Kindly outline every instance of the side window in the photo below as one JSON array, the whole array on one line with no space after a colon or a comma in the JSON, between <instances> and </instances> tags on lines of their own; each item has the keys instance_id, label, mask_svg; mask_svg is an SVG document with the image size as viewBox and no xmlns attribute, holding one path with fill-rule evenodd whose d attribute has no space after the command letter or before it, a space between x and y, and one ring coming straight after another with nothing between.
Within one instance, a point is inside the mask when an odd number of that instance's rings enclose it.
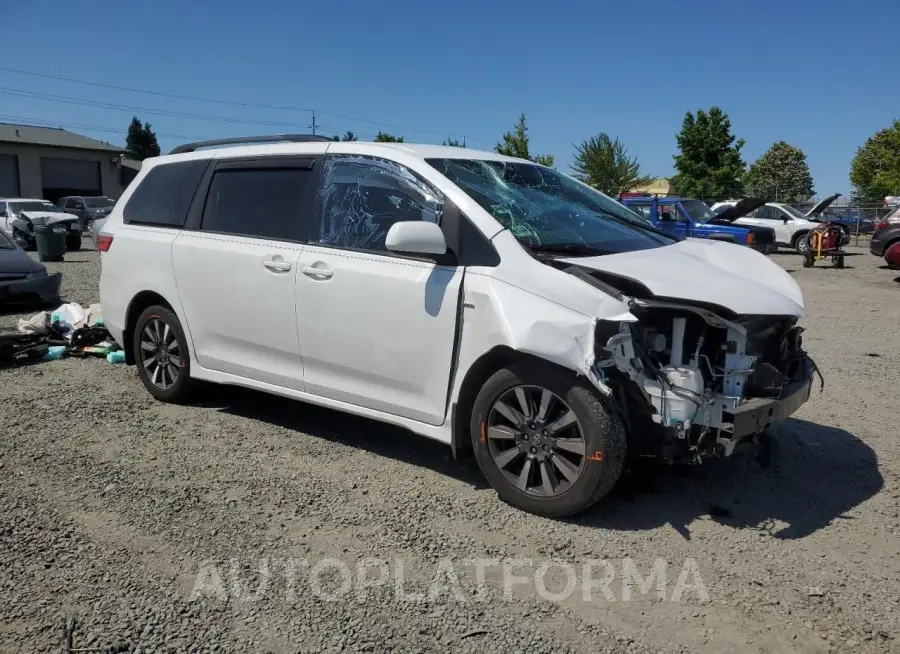
<instances>
[{"instance_id":1,"label":"side window","mask_svg":"<svg viewBox=\"0 0 900 654\"><path fill-rule=\"evenodd\" d=\"M123 210L123 219L126 224L138 224L180 228L184 225L188 210L202 176L208 165L208 160L194 160L183 162L160 164L150 170L134 191Z\"/></svg>"},{"instance_id":2,"label":"side window","mask_svg":"<svg viewBox=\"0 0 900 654\"><path fill-rule=\"evenodd\" d=\"M673 219L679 222L690 222L690 218L685 209L679 204L675 204L671 207Z\"/></svg>"},{"instance_id":3,"label":"side window","mask_svg":"<svg viewBox=\"0 0 900 654\"><path fill-rule=\"evenodd\" d=\"M326 158L322 181L317 194L316 210L317 216L316 227L309 242L330 246L358 250L386 251L385 238L389 229L395 222L424 220L440 224L444 200L443 195L420 177L402 165L384 159L352 155L334 155Z\"/></svg>"},{"instance_id":4,"label":"side window","mask_svg":"<svg viewBox=\"0 0 900 654\"><path fill-rule=\"evenodd\" d=\"M201 230L266 239L300 241L303 237L302 212L306 196L315 178L312 169L266 167L262 168L233 168L217 169L212 177L202 219Z\"/></svg>"},{"instance_id":5,"label":"side window","mask_svg":"<svg viewBox=\"0 0 900 654\"><path fill-rule=\"evenodd\" d=\"M626 207L630 209L642 217L646 220L651 220L651 206L647 204L627 204Z\"/></svg>"},{"instance_id":6,"label":"side window","mask_svg":"<svg viewBox=\"0 0 900 654\"><path fill-rule=\"evenodd\" d=\"M7 206L5 202L0 201L0 217L6 217L7 213Z\"/></svg>"},{"instance_id":7,"label":"side window","mask_svg":"<svg viewBox=\"0 0 900 654\"><path fill-rule=\"evenodd\" d=\"M757 210L757 217L768 220L773 220L780 219L780 212L776 208L764 205Z\"/></svg>"}]
</instances>

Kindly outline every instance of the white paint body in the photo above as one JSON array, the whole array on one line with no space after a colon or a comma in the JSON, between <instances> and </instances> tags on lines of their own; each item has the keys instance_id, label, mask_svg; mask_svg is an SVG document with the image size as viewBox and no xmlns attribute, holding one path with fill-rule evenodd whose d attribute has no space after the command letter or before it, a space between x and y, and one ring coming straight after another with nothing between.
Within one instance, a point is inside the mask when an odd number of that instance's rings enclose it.
<instances>
[{"instance_id":1,"label":"white paint body","mask_svg":"<svg viewBox=\"0 0 900 654\"><path fill-rule=\"evenodd\" d=\"M451 147L349 142L241 146L148 159L102 227L115 241L103 255L100 294L106 324L117 341L122 342L128 307L135 295L149 290L167 299L181 321L189 346L193 378L254 388L395 424L443 442L451 442L451 412L466 373L481 356L499 346L538 357L592 377L596 321L634 321L627 304L569 274L538 261L490 214L424 160L435 157L520 161L497 154ZM143 178L161 161L322 153L326 152L378 156L409 168L450 198L495 248L501 260L495 267L454 266L307 244L124 224L121 211ZM632 277L660 295L717 304L741 313L803 315L803 300L798 286L786 272L763 255L745 247L717 241L689 239L679 244L643 251L576 260L580 265Z\"/></svg>"},{"instance_id":2,"label":"white paint body","mask_svg":"<svg viewBox=\"0 0 900 654\"><path fill-rule=\"evenodd\" d=\"M773 216L769 218L751 217L744 216L732 222L736 225L753 225L765 227L770 227L775 231L777 245L787 247L793 247L795 238L800 234L808 232L815 227L817 223L795 215L790 212L784 203L766 203L766 207L770 209L769 213ZM737 201L730 200L724 202L720 202L713 205L712 210L716 211L721 207L735 204Z\"/></svg>"}]
</instances>

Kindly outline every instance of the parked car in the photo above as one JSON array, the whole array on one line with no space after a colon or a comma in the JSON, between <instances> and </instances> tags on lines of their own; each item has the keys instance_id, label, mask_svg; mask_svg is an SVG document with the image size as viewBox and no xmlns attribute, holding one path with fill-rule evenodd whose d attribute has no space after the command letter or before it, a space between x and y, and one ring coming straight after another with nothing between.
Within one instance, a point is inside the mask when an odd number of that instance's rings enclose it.
<instances>
[{"instance_id":1,"label":"parked car","mask_svg":"<svg viewBox=\"0 0 900 654\"><path fill-rule=\"evenodd\" d=\"M770 202L759 206L742 217L735 220L735 224L745 226L754 225L771 227L775 232L777 245L781 247L789 247L803 254L808 247L806 236L817 224L808 218L817 210L817 206L805 214L788 204ZM729 200L716 203L712 206L712 212L717 213L737 204L739 200Z\"/></svg>"},{"instance_id":2,"label":"parked car","mask_svg":"<svg viewBox=\"0 0 900 654\"><path fill-rule=\"evenodd\" d=\"M618 199L627 207L660 228L682 237L704 238L725 241L745 245L767 254L775 250L775 233L770 227L750 226L735 227L733 222L742 215L760 205L762 201L749 200L732 206L728 212L721 215L714 215L709 206L699 200L671 196L661 197L648 195L624 194Z\"/></svg>"},{"instance_id":3,"label":"parked car","mask_svg":"<svg viewBox=\"0 0 900 654\"><path fill-rule=\"evenodd\" d=\"M900 222L887 223L882 227L876 230L872 235L870 243L870 251L873 255L884 258L887 264L892 267L900 267Z\"/></svg>"},{"instance_id":4,"label":"parked car","mask_svg":"<svg viewBox=\"0 0 900 654\"><path fill-rule=\"evenodd\" d=\"M61 273L49 274L45 265L34 259L15 243L4 231L0 229L0 306L22 303L36 303L49 304L58 302L61 280Z\"/></svg>"},{"instance_id":5,"label":"parked car","mask_svg":"<svg viewBox=\"0 0 900 654\"><path fill-rule=\"evenodd\" d=\"M51 224L66 227L66 249L71 250L79 250L81 246L82 233L80 224L77 218L61 211L49 201L41 199L17 198L0 199L0 227L23 249L33 249L35 245L34 225Z\"/></svg>"},{"instance_id":6,"label":"parked car","mask_svg":"<svg viewBox=\"0 0 900 654\"><path fill-rule=\"evenodd\" d=\"M95 220L107 216L114 206L115 200L105 196L69 196L61 198L56 205L64 212L69 213L78 217L83 232L88 231L91 223Z\"/></svg>"},{"instance_id":7,"label":"parked car","mask_svg":"<svg viewBox=\"0 0 900 654\"><path fill-rule=\"evenodd\" d=\"M782 267L750 248L712 240L680 239L647 223L613 199L551 168L492 152L431 145L336 142L316 136L286 135L187 144L164 156L146 159L97 236L101 257L100 296L105 323L152 397L169 402L185 401L196 379L249 387L391 423L450 445L456 456L471 449L490 485L511 505L545 516L567 516L587 508L608 492L619 477L627 455L699 462L706 456L728 455L807 402L815 366L803 349L798 319L804 315L803 296L795 280Z\"/></svg>"}]
</instances>

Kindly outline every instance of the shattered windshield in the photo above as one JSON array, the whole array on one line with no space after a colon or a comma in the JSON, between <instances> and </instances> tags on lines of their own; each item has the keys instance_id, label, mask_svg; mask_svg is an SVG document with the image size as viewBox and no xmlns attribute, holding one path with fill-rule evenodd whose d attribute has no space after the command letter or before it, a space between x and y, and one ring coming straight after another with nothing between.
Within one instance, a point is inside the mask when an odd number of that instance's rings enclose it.
<instances>
[{"instance_id":1,"label":"shattered windshield","mask_svg":"<svg viewBox=\"0 0 900 654\"><path fill-rule=\"evenodd\" d=\"M554 170L534 164L502 161L457 159L428 159L429 163L465 192L515 236L523 246L533 249L558 250L589 254L605 254L653 248L674 243L675 239L661 233L625 206Z\"/></svg>"},{"instance_id":2,"label":"shattered windshield","mask_svg":"<svg viewBox=\"0 0 900 654\"><path fill-rule=\"evenodd\" d=\"M31 211L50 212L57 212L60 210L56 206L48 202L42 201L28 201L24 202L9 202L9 208L12 213L17 214L23 211L27 212Z\"/></svg>"},{"instance_id":3,"label":"shattered windshield","mask_svg":"<svg viewBox=\"0 0 900 654\"><path fill-rule=\"evenodd\" d=\"M682 200L681 203L684 209L696 223L705 223L709 220L715 217L709 206L704 202L697 200Z\"/></svg>"}]
</instances>

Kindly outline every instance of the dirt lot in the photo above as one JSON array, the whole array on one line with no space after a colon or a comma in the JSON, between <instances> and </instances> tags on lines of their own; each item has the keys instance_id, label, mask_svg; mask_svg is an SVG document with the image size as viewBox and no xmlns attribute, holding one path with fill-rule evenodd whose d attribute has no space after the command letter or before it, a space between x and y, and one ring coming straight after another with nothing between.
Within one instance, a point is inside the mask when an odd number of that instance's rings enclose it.
<instances>
[{"instance_id":1,"label":"dirt lot","mask_svg":"<svg viewBox=\"0 0 900 654\"><path fill-rule=\"evenodd\" d=\"M634 468L609 499L576 520L555 523L504 506L481 479L473 460L453 463L444 447L378 424L240 389L208 389L194 406L175 407L152 401L129 366L74 359L0 370L0 652L63 651L64 624L75 616L74 648L130 643L132 651L612 652L679 651L799 652L844 651L900 652L900 448L897 430L900 347L900 283L862 248L844 270L803 269L796 255L775 255L803 286L808 308L806 344L825 374L826 388L776 431L781 447L777 467L763 470L747 455L684 472ZM64 297L85 304L97 300L98 254L85 250L62 263ZM494 559L480 585L472 559ZM522 579L505 593L503 561ZM657 558L666 562L665 576L650 577ZM613 573L605 592L588 584ZM577 590L563 594L572 569ZM0 326L13 326L19 316L4 315ZM561 562L544 575L543 562ZM513 569L510 559L531 560ZM661 600L656 581L665 581Z\"/></svg>"}]
</instances>

